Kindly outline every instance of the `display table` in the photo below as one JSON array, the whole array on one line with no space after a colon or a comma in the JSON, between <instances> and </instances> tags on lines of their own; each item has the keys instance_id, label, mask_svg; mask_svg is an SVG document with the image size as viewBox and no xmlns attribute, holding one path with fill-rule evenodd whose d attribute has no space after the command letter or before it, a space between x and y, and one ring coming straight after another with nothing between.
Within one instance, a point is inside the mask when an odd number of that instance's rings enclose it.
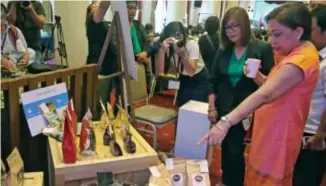
<instances>
[{"instance_id":1,"label":"display table","mask_svg":"<svg viewBox=\"0 0 326 186\"><path fill-rule=\"evenodd\" d=\"M159 161L157 153L131 125L130 130L132 134L132 138L136 145L136 154L129 154L123 149L123 144L119 130L116 130L117 141L121 147L124 155L120 157L114 157L110 152L109 146L103 146L103 138L104 130L98 126L95 129L97 150L96 155L86 157L78 154L78 161L74 164L63 164L62 143L48 137L49 143L49 158L50 184L55 186L72 185L80 185L85 182L96 179L96 172L113 172L118 180L135 182L137 184L142 184L148 181L150 174L147 167L157 165ZM144 180L133 180L142 178ZM77 142L78 146L79 142Z\"/></svg>"},{"instance_id":2,"label":"display table","mask_svg":"<svg viewBox=\"0 0 326 186\"><path fill-rule=\"evenodd\" d=\"M26 186L42 186L44 185L43 178L44 175L43 172L25 172L24 174L23 185ZM8 172L7 182L7 186L11 186L10 179L10 175Z\"/></svg>"},{"instance_id":3,"label":"display table","mask_svg":"<svg viewBox=\"0 0 326 186\"><path fill-rule=\"evenodd\" d=\"M31 172L27 173L24 173L24 185L28 186L30 185L37 186L41 186L45 185L43 183L43 172Z\"/></svg>"}]
</instances>

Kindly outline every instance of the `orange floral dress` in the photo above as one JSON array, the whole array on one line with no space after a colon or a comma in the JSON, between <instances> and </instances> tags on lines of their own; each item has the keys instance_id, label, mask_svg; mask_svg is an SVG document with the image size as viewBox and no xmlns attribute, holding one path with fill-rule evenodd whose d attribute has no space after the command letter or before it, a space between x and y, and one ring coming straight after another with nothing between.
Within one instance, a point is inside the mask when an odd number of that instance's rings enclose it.
<instances>
[{"instance_id":1,"label":"orange floral dress","mask_svg":"<svg viewBox=\"0 0 326 186\"><path fill-rule=\"evenodd\" d=\"M245 186L292 186L292 175L295 163L301 147L301 141L309 110L311 97L317 83L319 75L319 57L318 52L311 42L305 42L288 55L284 57L277 63L268 76L267 80L274 76L281 67L286 64L291 64L296 66L302 70L304 74L304 78L302 82L271 103L264 105L255 112L253 129L253 133L248 162L246 168Z\"/></svg>"}]
</instances>

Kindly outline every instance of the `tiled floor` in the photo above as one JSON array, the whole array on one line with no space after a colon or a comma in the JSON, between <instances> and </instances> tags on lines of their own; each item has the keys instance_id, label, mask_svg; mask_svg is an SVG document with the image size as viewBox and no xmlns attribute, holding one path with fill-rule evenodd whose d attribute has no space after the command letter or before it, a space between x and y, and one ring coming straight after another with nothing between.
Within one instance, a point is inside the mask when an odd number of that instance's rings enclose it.
<instances>
[{"instance_id":1,"label":"tiled floor","mask_svg":"<svg viewBox=\"0 0 326 186\"><path fill-rule=\"evenodd\" d=\"M171 123L162 128L161 127L158 131L158 149L161 151L165 152L169 152L173 146L174 144L174 122L171 122ZM220 147L219 149L218 147L214 149L213 158L212 165L211 163L210 169L211 179L212 185L216 185L219 182L221 174L221 166L220 162L221 158L220 153ZM156 95L150 100L150 104L156 105L167 108L175 109L177 108L173 106L173 94L169 93L168 94L162 95ZM144 136L149 143L153 142L152 141L152 137L148 135ZM322 186L326 186L326 176L325 174L324 181L322 185ZM143 103L139 103L141 104L136 104L135 107L139 107L143 105ZM138 127L142 127L142 123L137 123Z\"/></svg>"}]
</instances>

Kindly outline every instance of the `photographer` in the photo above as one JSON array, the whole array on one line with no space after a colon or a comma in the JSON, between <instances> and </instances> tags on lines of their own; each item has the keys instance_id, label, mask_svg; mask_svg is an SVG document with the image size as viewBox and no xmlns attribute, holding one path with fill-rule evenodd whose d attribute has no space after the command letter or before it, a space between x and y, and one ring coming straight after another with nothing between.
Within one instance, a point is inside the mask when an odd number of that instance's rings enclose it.
<instances>
[{"instance_id":1,"label":"photographer","mask_svg":"<svg viewBox=\"0 0 326 186\"><path fill-rule=\"evenodd\" d=\"M160 37L160 41L161 45L159 50L156 56L156 75L159 76L162 74L175 74L180 83L177 100L177 107L179 108L186 103L191 100L206 102L208 101L209 87L209 73L205 66L205 64L200 53L198 43L193 40L187 40L187 35L188 35L186 30L181 22L170 22L164 29ZM177 131L175 129L175 137Z\"/></svg>"},{"instance_id":2,"label":"photographer","mask_svg":"<svg viewBox=\"0 0 326 186\"><path fill-rule=\"evenodd\" d=\"M100 57L101 53L109 28L107 22L103 21L103 18L106 12L110 5L109 1L102 1L99 3L93 3L88 6L86 12L85 27L86 25L86 33L88 41L88 55L86 61L87 64L97 63ZM117 67L118 69L117 62L116 47L114 41L114 37L110 42L103 61L100 71L100 75L108 75L117 72Z\"/></svg>"},{"instance_id":3,"label":"photographer","mask_svg":"<svg viewBox=\"0 0 326 186\"><path fill-rule=\"evenodd\" d=\"M105 40L109 29L107 22L103 21L104 16L108 9L110 5L110 1L101 1L98 3L94 2L87 7L86 14L85 24L86 28L86 33L88 41L88 55L86 60L86 64L91 64L98 63ZM117 72L118 70L117 52L116 43L115 33L113 33L111 40L106 51L105 56L101 65L99 75L109 75ZM105 102L109 101L111 105L115 108L115 112L118 109L115 107L116 101L120 95L120 86L119 77L114 77L116 78L109 79L108 86L108 92L104 91L101 91L101 99Z\"/></svg>"},{"instance_id":4,"label":"photographer","mask_svg":"<svg viewBox=\"0 0 326 186\"><path fill-rule=\"evenodd\" d=\"M190 100L195 100L205 102L207 102L209 89L209 74L201 55L199 49L198 43L193 40L187 40L187 34L185 29L181 22L170 22L164 29L162 34L160 38L161 46L156 56L156 75L159 75L163 73L176 73L177 75L180 73L179 77L180 85L178 93L177 105L180 107L184 104Z\"/></svg>"},{"instance_id":5,"label":"photographer","mask_svg":"<svg viewBox=\"0 0 326 186\"><path fill-rule=\"evenodd\" d=\"M27 48L27 45L24 37L21 31L16 27L12 25L9 25L7 19L7 11L6 7L2 4L1 5L1 56L2 54L1 63L2 65L7 71L12 72L16 69L16 65L22 67L24 67L33 62L34 62L34 51L30 49Z\"/></svg>"},{"instance_id":6,"label":"photographer","mask_svg":"<svg viewBox=\"0 0 326 186\"><path fill-rule=\"evenodd\" d=\"M19 28L22 32L26 40L27 46L35 51L35 55L36 63L40 63L42 58L41 53L41 35L40 30L44 27L45 23L45 14L44 9L41 3L37 1L9 1L8 6L9 11L8 13L9 23L13 24Z\"/></svg>"}]
</instances>

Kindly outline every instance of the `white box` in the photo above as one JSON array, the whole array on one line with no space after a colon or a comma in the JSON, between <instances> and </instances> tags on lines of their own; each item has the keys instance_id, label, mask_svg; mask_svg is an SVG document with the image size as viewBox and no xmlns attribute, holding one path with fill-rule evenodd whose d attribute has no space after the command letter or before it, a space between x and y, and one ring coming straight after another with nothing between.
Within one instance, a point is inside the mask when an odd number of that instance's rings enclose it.
<instances>
[{"instance_id":1,"label":"white box","mask_svg":"<svg viewBox=\"0 0 326 186\"><path fill-rule=\"evenodd\" d=\"M210 123L208 119L208 103L205 103L191 100L182 106L179 110L178 120L177 127L177 132L175 148L175 156L179 157L183 157L187 159L206 159L207 149L207 141L200 145L197 145L197 143L210 129Z\"/></svg>"}]
</instances>

